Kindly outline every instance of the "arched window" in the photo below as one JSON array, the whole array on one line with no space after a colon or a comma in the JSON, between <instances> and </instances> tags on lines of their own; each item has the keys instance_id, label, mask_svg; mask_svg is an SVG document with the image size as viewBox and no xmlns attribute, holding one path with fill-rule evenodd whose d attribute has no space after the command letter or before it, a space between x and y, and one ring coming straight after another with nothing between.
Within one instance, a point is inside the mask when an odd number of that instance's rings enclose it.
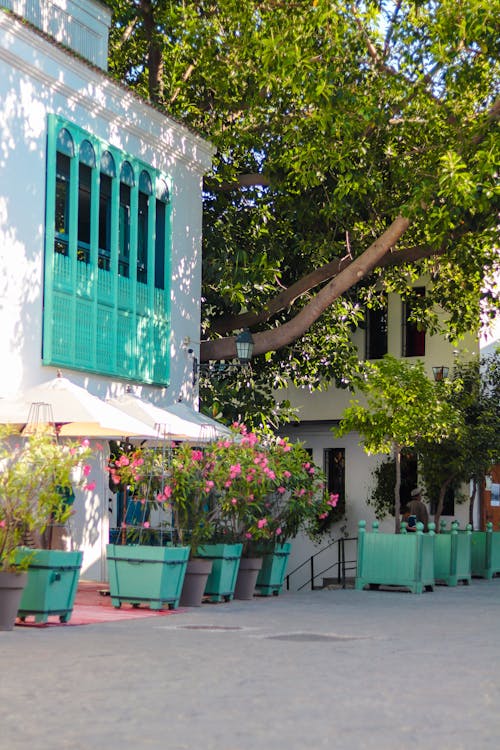
<instances>
[{"instance_id":1,"label":"arched window","mask_svg":"<svg viewBox=\"0 0 500 750\"><path fill-rule=\"evenodd\" d=\"M169 222L170 182L165 176L137 156L126 154L114 145L104 143L97 136L54 114L48 114L46 236L44 266L43 363L142 382L169 385L170 292L169 263L170 243Z\"/></svg>"},{"instance_id":2,"label":"arched window","mask_svg":"<svg viewBox=\"0 0 500 750\"><path fill-rule=\"evenodd\" d=\"M137 235L137 281L146 284L148 279L148 240L149 234L148 230L149 224L149 210L150 212L149 198L152 193L152 181L150 175L146 170L142 170L140 174L139 181L138 212Z\"/></svg>"},{"instance_id":3,"label":"arched window","mask_svg":"<svg viewBox=\"0 0 500 750\"><path fill-rule=\"evenodd\" d=\"M155 225L155 247L154 270L155 271L154 284L155 288L165 290L165 271L166 265L165 261L166 251L166 207L170 198L167 184L165 180L158 178L156 188Z\"/></svg>"},{"instance_id":4,"label":"arched window","mask_svg":"<svg viewBox=\"0 0 500 750\"><path fill-rule=\"evenodd\" d=\"M124 161L121 168L120 175L120 197L119 220L119 252L118 271L119 275L126 277L130 277L130 235L131 213L131 189L135 184L133 168L128 161Z\"/></svg>"},{"instance_id":5,"label":"arched window","mask_svg":"<svg viewBox=\"0 0 500 750\"><path fill-rule=\"evenodd\" d=\"M111 246L111 221L112 199L112 181L116 174L115 160L110 152L106 150L101 154L100 165L99 211L99 236L98 259L98 267L103 270L110 271Z\"/></svg>"},{"instance_id":6,"label":"arched window","mask_svg":"<svg viewBox=\"0 0 500 750\"><path fill-rule=\"evenodd\" d=\"M92 181L92 170L95 166L96 162L95 151L91 143L87 140L83 140L80 146L79 153L78 196L78 232L77 259L82 262L89 263L90 259L91 225Z\"/></svg>"},{"instance_id":7,"label":"arched window","mask_svg":"<svg viewBox=\"0 0 500 750\"><path fill-rule=\"evenodd\" d=\"M56 179L55 202L55 224L54 251L61 255L68 256L69 252L69 226L70 216L69 205L71 158L74 156L75 150L74 140L66 128L61 128L57 134L56 145Z\"/></svg>"}]
</instances>

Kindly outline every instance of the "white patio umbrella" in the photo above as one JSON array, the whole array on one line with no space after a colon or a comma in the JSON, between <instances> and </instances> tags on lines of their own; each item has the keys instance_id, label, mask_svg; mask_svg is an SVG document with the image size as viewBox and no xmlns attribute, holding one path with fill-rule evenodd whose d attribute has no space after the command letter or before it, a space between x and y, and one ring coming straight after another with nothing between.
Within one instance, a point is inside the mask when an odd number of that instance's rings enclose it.
<instances>
[{"instance_id":1,"label":"white patio umbrella","mask_svg":"<svg viewBox=\"0 0 500 750\"><path fill-rule=\"evenodd\" d=\"M152 438L156 436L156 431L143 422L125 414L71 381L64 377L57 377L27 390L21 398L9 402L5 399L0 399L0 423L7 423L28 426L36 423L40 425L54 423L61 437L133 437Z\"/></svg>"},{"instance_id":2,"label":"white patio umbrella","mask_svg":"<svg viewBox=\"0 0 500 750\"><path fill-rule=\"evenodd\" d=\"M200 426L207 431L212 430L217 438L222 437L234 437L229 427L206 415L194 409L183 402L175 402L167 405L165 410L187 421Z\"/></svg>"},{"instance_id":3,"label":"white patio umbrella","mask_svg":"<svg viewBox=\"0 0 500 750\"><path fill-rule=\"evenodd\" d=\"M212 419L186 407L186 411L179 414L174 412L171 406L165 408L159 407L148 401L130 393L126 393L121 397L109 399L107 402L127 414L141 420L156 430L156 438L161 439L168 439L195 442L207 442L230 434L228 428Z\"/></svg>"}]
</instances>

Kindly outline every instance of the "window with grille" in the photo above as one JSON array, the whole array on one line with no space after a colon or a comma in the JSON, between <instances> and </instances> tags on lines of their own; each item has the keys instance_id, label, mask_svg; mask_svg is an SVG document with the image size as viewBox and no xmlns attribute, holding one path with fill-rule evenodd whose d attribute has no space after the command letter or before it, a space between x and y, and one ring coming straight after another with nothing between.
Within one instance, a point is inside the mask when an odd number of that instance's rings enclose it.
<instances>
[{"instance_id":1,"label":"window with grille","mask_svg":"<svg viewBox=\"0 0 500 750\"><path fill-rule=\"evenodd\" d=\"M168 342L170 327L170 181L168 176L86 132L76 125L54 115L49 115L48 124L43 359L45 363L165 385L169 382Z\"/></svg>"}]
</instances>

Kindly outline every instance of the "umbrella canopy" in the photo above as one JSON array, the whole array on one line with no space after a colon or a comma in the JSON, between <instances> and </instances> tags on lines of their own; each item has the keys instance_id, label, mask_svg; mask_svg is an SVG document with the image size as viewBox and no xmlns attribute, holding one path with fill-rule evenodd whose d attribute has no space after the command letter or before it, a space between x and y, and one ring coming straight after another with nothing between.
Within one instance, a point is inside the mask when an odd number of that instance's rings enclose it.
<instances>
[{"instance_id":1,"label":"umbrella canopy","mask_svg":"<svg viewBox=\"0 0 500 750\"><path fill-rule=\"evenodd\" d=\"M166 408L167 411L187 421L203 427L207 431L213 431L216 437L234 437L229 427L206 415L181 402L170 403Z\"/></svg>"},{"instance_id":2,"label":"umbrella canopy","mask_svg":"<svg viewBox=\"0 0 500 750\"><path fill-rule=\"evenodd\" d=\"M0 399L0 423L5 423L26 425L26 429L30 425L56 424L59 436L70 437L136 437L151 438L156 436L155 430L139 420L125 414L63 376L58 377L27 390L21 399L10 401Z\"/></svg>"},{"instance_id":3,"label":"umbrella canopy","mask_svg":"<svg viewBox=\"0 0 500 750\"><path fill-rule=\"evenodd\" d=\"M127 414L141 420L156 430L156 437L160 439L167 439L201 442L207 442L216 438L229 435L230 431L223 425L187 407L179 413L175 413L171 406L164 408L159 407L133 394L127 393L120 397L107 400L110 404Z\"/></svg>"}]
</instances>

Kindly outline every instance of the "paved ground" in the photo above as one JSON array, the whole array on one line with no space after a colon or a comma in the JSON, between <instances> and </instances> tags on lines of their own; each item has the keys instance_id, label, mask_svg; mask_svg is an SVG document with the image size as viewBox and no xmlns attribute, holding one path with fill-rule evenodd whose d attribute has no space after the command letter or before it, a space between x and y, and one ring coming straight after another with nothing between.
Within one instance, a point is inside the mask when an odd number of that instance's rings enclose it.
<instances>
[{"instance_id":1,"label":"paved ground","mask_svg":"<svg viewBox=\"0 0 500 750\"><path fill-rule=\"evenodd\" d=\"M17 628L12 633L0 633L0 750L249 750L384 749L480 750L500 747L500 578L490 582L475 579L470 587L444 588L420 595L391 591L325 590L220 604L208 604L167 617L77 627Z\"/></svg>"}]
</instances>

